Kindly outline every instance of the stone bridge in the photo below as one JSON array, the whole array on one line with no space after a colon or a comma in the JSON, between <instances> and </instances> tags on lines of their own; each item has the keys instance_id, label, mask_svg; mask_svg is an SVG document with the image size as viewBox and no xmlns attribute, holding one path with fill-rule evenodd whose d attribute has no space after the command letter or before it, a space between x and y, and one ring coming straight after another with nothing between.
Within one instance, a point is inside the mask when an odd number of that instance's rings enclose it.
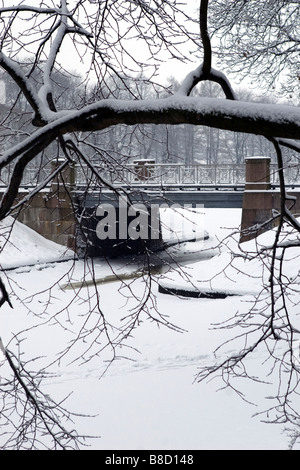
<instances>
[{"instance_id":1,"label":"stone bridge","mask_svg":"<svg viewBox=\"0 0 300 470\"><path fill-rule=\"evenodd\" d=\"M138 160L132 165L120 168L117 173L102 168L101 177L118 190L126 190L136 204L143 203L147 208L151 205L170 204L187 205L194 207L201 204L205 207L239 207L243 209L241 224L242 231L241 242L251 239L261 233L262 229L257 230L256 224L264 223L270 219L273 211L280 208L280 197L276 170L269 158L261 157L247 158L244 165L156 165L152 161ZM84 178L89 177L87 168L75 166L66 168L45 188L26 203L25 208L15 215L21 221L47 238L81 252L87 247L89 256L95 256L101 252L100 245L109 250L106 244L95 237L98 220L97 208L104 204L109 204L117 208L118 196L111 191L99 186L91 176L88 192L83 185ZM300 193L298 189L298 167L289 166L286 170L290 193L297 198L292 211L300 213ZM28 199L28 194L34 183L29 179L24 182L19 194L19 200ZM83 221L83 233L78 227L77 216ZM263 230L271 228L273 222L268 222ZM160 241L155 240L155 246L159 247Z\"/></svg>"}]
</instances>

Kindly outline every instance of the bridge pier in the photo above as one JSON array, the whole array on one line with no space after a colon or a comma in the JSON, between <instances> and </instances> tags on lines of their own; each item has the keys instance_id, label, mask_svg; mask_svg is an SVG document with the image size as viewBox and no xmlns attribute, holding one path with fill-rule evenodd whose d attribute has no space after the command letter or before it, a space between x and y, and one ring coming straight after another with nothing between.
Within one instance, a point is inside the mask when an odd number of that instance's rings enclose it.
<instances>
[{"instance_id":1,"label":"bridge pier","mask_svg":"<svg viewBox=\"0 0 300 470\"><path fill-rule=\"evenodd\" d=\"M25 203L20 212L15 214L18 220L34 230L46 238L76 251L76 220L73 203L69 191L72 190L74 182L74 167L67 165L61 173L56 176L53 180L50 188L46 188L42 190ZM22 187L18 194L17 202L27 197L30 191ZM54 161L52 167L53 172L60 162Z\"/></svg>"},{"instance_id":2,"label":"bridge pier","mask_svg":"<svg viewBox=\"0 0 300 470\"><path fill-rule=\"evenodd\" d=\"M242 214L240 243L248 241L267 231L276 226L278 220L272 216L275 212L280 213L281 196L279 189L271 189L270 178L270 157L250 157L245 159L246 165L246 177L245 188L243 196ZM299 191L291 190L287 193L297 198L295 203L291 201L291 209L293 213L300 213L300 195Z\"/></svg>"}]
</instances>

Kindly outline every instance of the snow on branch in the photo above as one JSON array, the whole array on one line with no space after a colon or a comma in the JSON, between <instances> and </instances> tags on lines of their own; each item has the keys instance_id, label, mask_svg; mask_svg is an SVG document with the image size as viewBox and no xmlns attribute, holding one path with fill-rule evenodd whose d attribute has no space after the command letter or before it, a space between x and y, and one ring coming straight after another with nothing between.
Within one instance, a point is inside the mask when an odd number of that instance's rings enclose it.
<instances>
[{"instance_id":1,"label":"snow on branch","mask_svg":"<svg viewBox=\"0 0 300 470\"><path fill-rule=\"evenodd\" d=\"M211 68L209 73L207 76L204 72L204 63L197 68L186 76L176 94L178 95L189 96L194 87L200 82L205 80L212 81L217 83L221 86L226 97L228 99L234 100L236 97L234 92L229 81L225 75L221 72L215 69Z\"/></svg>"},{"instance_id":2,"label":"snow on branch","mask_svg":"<svg viewBox=\"0 0 300 470\"><path fill-rule=\"evenodd\" d=\"M186 124L200 125L238 132L251 133L259 135L289 139L298 139L300 129L300 111L299 107L275 104L263 104L212 98L198 98L187 97L176 94L168 98L153 100L128 100L106 99L85 107L80 110L52 112L52 120L46 125L35 132L21 143L5 152L0 159L0 169L8 163L14 160L25 152L36 147L40 150L44 148L43 141L47 144L59 136L72 132L96 131L105 129L115 125L158 124L169 124L173 125Z\"/></svg>"},{"instance_id":3,"label":"snow on branch","mask_svg":"<svg viewBox=\"0 0 300 470\"><path fill-rule=\"evenodd\" d=\"M58 8L50 8L36 7L29 5L19 5L15 6L11 5L13 6L1 7L0 9L0 13L9 12L29 12L41 14L51 14L49 15L56 14L60 14L60 9Z\"/></svg>"},{"instance_id":4,"label":"snow on branch","mask_svg":"<svg viewBox=\"0 0 300 470\"><path fill-rule=\"evenodd\" d=\"M39 114L40 101L36 92L24 73L18 63L9 58L2 52L0 52L0 65L11 77L17 84L24 94L27 100L35 112Z\"/></svg>"}]
</instances>

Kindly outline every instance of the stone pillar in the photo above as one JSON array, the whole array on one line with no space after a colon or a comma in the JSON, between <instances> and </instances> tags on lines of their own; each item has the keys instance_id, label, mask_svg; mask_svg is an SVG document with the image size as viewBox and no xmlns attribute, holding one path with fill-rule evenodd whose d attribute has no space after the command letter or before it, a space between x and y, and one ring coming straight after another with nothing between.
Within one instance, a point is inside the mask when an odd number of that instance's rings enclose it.
<instances>
[{"instance_id":1,"label":"stone pillar","mask_svg":"<svg viewBox=\"0 0 300 470\"><path fill-rule=\"evenodd\" d=\"M271 190L270 179L270 161L271 161L269 157L249 157L245 159L246 167L246 177L245 190L255 190L259 191L264 190Z\"/></svg>"},{"instance_id":2,"label":"stone pillar","mask_svg":"<svg viewBox=\"0 0 300 470\"><path fill-rule=\"evenodd\" d=\"M270 157L250 157L245 159L246 167L246 180L243 201L240 243L253 239L260 234L271 229L273 225L272 218L272 210L274 207L274 194L271 190L270 179Z\"/></svg>"},{"instance_id":3,"label":"stone pillar","mask_svg":"<svg viewBox=\"0 0 300 470\"><path fill-rule=\"evenodd\" d=\"M31 228L46 238L60 244L76 250L76 221L73 204L71 198L70 191L74 188L75 180L75 169L68 165L63 169L62 174L58 174L51 183L50 191L47 187L34 196L18 215L18 220ZM52 172L63 162L60 160L52 163ZM25 196L19 192L19 199Z\"/></svg>"},{"instance_id":4,"label":"stone pillar","mask_svg":"<svg viewBox=\"0 0 300 470\"><path fill-rule=\"evenodd\" d=\"M254 157L246 159L246 178L245 189L243 197L243 203L241 229L240 243L250 240L271 229L277 225L279 219L273 217L275 211L279 214L281 205L281 196L279 188L275 189L271 189L270 180L270 159L267 157ZM296 216L300 217L300 192L291 189L286 192L293 198L286 201L287 208Z\"/></svg>"},{"instance_id":5,"label":"stone pillar","mask_svg":"<svg viewBox=\"0 0 300 470\"><path fill-rule=\"evenodd\" d=\"M45 237L64 245L75 250L76 252L76 221L72 199L71 191L75 189L75 164L69 163L52 179L50 190L44 199L47 210L47 216L49 225L44 235ZM51 168L54 172L66 159L59 159L51 162Z\"/></svg>"},{"instance_id":6,"label":"stone pillar","mask_svg":"<svg viewBox=\"0 0 300 470\"><path fill-rule=\"evenodd\" d=\"M139 180L144 181L150 179L153 174L154 169L155 161L154 159L139 159L134 161L133 160L134 168L134 172L136 175L136 180Z\"/></svg>"}]
</instances>

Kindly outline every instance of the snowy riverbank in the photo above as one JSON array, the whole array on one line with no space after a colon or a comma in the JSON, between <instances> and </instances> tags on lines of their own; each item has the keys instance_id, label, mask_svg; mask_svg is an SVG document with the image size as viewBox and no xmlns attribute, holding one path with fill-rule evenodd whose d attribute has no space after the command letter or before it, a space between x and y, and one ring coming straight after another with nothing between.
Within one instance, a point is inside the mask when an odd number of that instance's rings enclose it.
<instances>
[{"instance_id":1,"label":"snowy riverbank","mask_svg":"<svg viewBox=\"0 0 300 470\"><path fill-rule=\"evenodd\" d=\"M209 239L173 247L172 255L176 262L184 261L181 268L155 275L152 285L153 298L148 307L155 317L157 310L183 331L178 332L165 327L159 328L144 316L143 321L134 331L122 353L125 358L117 360L100 380L110 358L109 349L99 357L93 355L97 350L97 335L78 336L78 340L52 369L57 375L47 381L47 391L58 399L73 391L67 403L72 411L96 416L89 418L75 418L75 425L80 433L102 436L89 443L93 449L287 449L288 437L284 432L284 425L273 425L262 422L260 416L252 416L266 407L266 397L276 391L276 384L246 382L240 385L247 395L248 403L230 389L219 390L223 384L219 379L198 384L193 381L199 368L209 364L215 359L214 350L222 342L227 340L229 332L214 326L249 306L260 285L261 266L257 260L251 262L238 258L225 275L223 270L229 263L232 250L236 248L236 237L229 238L220 251L217 243L240 224L240 210L208 209L200 224L210 235ZM75 290L63 288L67 280L79 283L83 278L90 279L93 272L97 278L111 274L112 270L120 272L136 269L136 264L127 260L113 262L109 267L102 259L86 265L82 260L68 260L64 263L40 264L49 261L58 261L72 254L30 233L26 228L19 226L20 238L12 238L15 251L11 247L1 260L2 268L13 261L10 253L20 261L25 255L25 246L30 247L26 255L34 265L27 269L19 262L18 268L2 274L8 289L15 289L12 297L13 311L7 305L0 311L0 335L5 345L11 341L10 348L14 349L13 335L24 328L22 347L26 357L45 356L39 360L41 364L50 363L82 329L83 324L87 322L91 329L97 325L96 298L88 299L88 294L93 292L89 286L76 290L77 296L70 305ZM145 279L141 277L130 281L129 288L119 281L96 286L102 312L111 322L117 322L133 312L137 305L137 299L142 300L145 294ZM185 299L158 293L158 282L184 284L191 278L199 288L212 277L211 287L235 289L240 294L223 299ZM248 359L250 367L263 374L264 351L258 350ZM205 249L209 255L196 261L199 249ZM291 276L298 272L298 264L291 265ZM231 350L229 345L220 353L225 357ZM68 330L60 328L63 320ZM88 349L87 341L93 343L92 349ZM51 300L47 290L51 286ZM34 325L39 325L32 330L27 330Z\"/></svg>"}]
</instances>

